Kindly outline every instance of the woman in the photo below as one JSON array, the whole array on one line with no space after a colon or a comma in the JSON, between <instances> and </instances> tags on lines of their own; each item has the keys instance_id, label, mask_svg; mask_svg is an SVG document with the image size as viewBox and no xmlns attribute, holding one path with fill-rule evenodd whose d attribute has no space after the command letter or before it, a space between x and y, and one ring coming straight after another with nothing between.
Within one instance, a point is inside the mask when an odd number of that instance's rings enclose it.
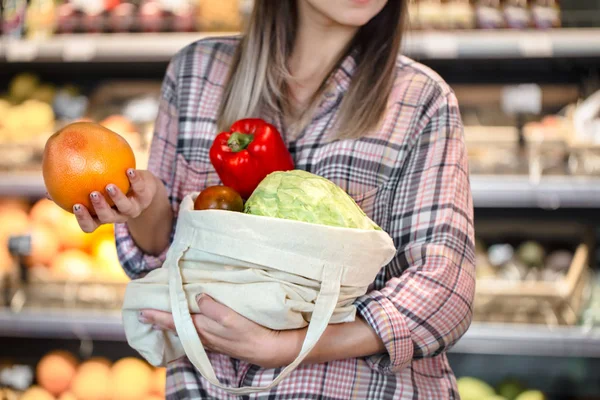
<instances>
[{"instance_id":1,"label":"woman","mask_svg":"<svg viewBox=\"0 0 600 400\"><path fill-rule=\"evenodd\" d=\"M179 203L186 194L220 182L209 161L208 150L214 136L237 119L258 116L278 126L298 167L326 177L344 188L378 225L392 235L399 253L380 273L365 295L356 300L357 316L356 322L330 326L313 352L293 374L270 393L257 395L252 398L289 399L458 399L455 379L444 354L469 328L474 287L474 238L471 198L462 124L455 95L437 74L399 54L406 0L257 0L245 37L203 39L178 52L167 69L148 171L128 171L133 190L127 197L111 184L107 189L118 210L111 209L98 193L90 194L98 217L92 220L87 209L78 204L74 211L83 230L89 233L102 223L116 223L117 248L125 269L133 279L160 267L172 237ZM266 384L297 356L306 330L274 332L257 325L205 296L199 299L201 313L193 319L221 382L233 386ZM168 368L167 399L232 398L205 381L185 358L172 363ZM139 318L157 329L173 329L172 315L146 309Z\"/></svg>"}]
</instances>

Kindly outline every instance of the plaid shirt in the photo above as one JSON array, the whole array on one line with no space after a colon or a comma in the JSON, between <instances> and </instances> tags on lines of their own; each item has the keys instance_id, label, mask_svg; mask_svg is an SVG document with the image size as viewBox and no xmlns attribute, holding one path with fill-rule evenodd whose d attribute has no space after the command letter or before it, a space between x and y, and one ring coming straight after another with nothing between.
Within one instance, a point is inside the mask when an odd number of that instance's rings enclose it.
<instances>
[{"instance_id":1,"label":"plaid shirt","mask_svg":"<svg viewBox=\"0 0 600 400\"><path fill-rule=\"evenodd\" d=\"M336 118L341 100L348 87L356 64L350 55L331 78L315 117L305 131L293 139L286 137L281 115L272 113L260 115L280 128L297 167L328 178L346 190L372 219L391 235L397 248L396 258L380 272L366 294L356 300L357 310L383 340L387 353L366 358L341 360L319 365L301 366L271 392L243 397L267 399L458 399L455 379L445 353L465 332L470 325L475 282L473 210L462 124L457 101L449 86L431 70L403 56L398 59L395 80L383 126L360 139L334 140ZM186 194L221 182L209 161L209 147L217 133L216 120L223 89L238 37L203 39L181 50L170 63L163 83L160 110L155 129L148 168L165 183L173 209L177 212L179 203ZM167 399L234 399L206 382L185 358L168 365ZM211 361L221 382L232 386L268 384L281 370L265 369L218 354L210 354ZM118 225L116 231L118 254L127 273L134 278L162 265L165 254L156 257L145 254L135 244L124 225Z\"/></svg>"}]
</instances>

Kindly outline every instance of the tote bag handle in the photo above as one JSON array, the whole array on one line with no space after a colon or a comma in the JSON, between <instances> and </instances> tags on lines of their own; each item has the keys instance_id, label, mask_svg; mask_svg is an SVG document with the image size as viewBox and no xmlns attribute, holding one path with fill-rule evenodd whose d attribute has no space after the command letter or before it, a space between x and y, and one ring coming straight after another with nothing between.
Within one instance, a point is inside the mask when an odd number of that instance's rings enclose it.
<instances>
[{"instance_id":1,"label":"tote bag handle","mask_svg":"<svg viewBox=\"0 0 600 400\"><path fill-rule=\"evenodd\" d=\"M341 266L324 265L321 282L321 286L310 321L305 339L300 352L296 359L284 369L270 384L263 386L230 387L220 384L193 323L184 289L180 265L180 261L188 247L182 247L177 252L174 263L169 263L169 293L173 317L176 330L187 357L203 377L213 385L231 394L238 395L243 395L268 391L275 387L296 369L318 342L327 327L335 309L339 298L341 282L342 270Z\"/></svg>"}]
</instances>

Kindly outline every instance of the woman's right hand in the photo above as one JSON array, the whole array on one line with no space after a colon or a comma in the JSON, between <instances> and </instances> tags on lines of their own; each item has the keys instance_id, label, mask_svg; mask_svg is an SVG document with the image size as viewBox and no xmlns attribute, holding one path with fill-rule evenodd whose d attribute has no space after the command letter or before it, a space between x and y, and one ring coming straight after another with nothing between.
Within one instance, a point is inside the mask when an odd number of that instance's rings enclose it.
<instances>
[{"instance_id":1,"label":"woman's right hand","mask_svg":"<svg viewBox=\"0 0 600 400\"><path fill-rule=\"evenodd\" d=\"M87 208L81 204L76 204L73 209L74 213L81 228L85 232L90 233L94 231L102 224L124 223L137 218L150 206L158 190L159 183L158 179L150 172L146 170L139 170L129 169L127 173L130 184L130 189L129 193L125 194L114 184L107 185L106 190L115 206L111 207L100 192L94 192L90 193L91 202L96 216L92 216Z\"/></svg>"}]
</instances>

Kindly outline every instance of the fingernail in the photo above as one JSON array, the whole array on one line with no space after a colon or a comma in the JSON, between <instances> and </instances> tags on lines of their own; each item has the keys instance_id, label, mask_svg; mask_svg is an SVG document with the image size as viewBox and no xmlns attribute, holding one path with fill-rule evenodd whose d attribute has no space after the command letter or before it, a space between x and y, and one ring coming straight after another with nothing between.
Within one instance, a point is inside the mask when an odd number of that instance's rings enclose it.
<instances>
[{"instance_id":1,"label":"fingernail","mask_svg":"<svg viewBox=\"0 0 600 400\"><path fill-rule=\"evenodd\" d=\"M201 301L204 296L204 293L198 293L196 296L196 303L200 303L200 299Z\"/></svg>"},{"instance_id":2,"label":"fingernail","mask_svg":"<svg viewBox=\"0 0 600 400\"><path fill-rule=\"evenodd\" d=\"M129 176L129 177L133 178L135 177L135 173L134 169L129 169L128 168L127 173Z\"/></svg>"},{"instance_id":3,"label":"fingernail","mask_svg":"<svg viewBox=\"0 0 600 400\"><path fill-rule=\"evenodd\" d=\"M80 211L81 210L81 206L79 204L75 204L73 208L74 212L76 212L76 213Z\"/></svg>"},{"instance_id":4,"label":"fingernail","mask_svg":"<svg viewBox=\"0 0 600 400\"><path fill-rule=\"evenodd\" d=\"M149 320L145 317L143 312L141 310L138 314L138 319L140 323L144 324L148 324Z\"/></svg>"},{"instance_id":5,"label":"fingernail","mask_svg":"<svg viewBox=\"0 0 600 400\"><path fill-rule=\"evenodd\" d=\"M90 195L91 199L94 200L98 200L99 198L99 194L96 192L92 192Z\"/></svg>"},{"instance_id":6,"label":"fingernail","mask_svg":"<svg viewBox=\"0 0 600 400\"><path fill-rule=\"evenodd\" d=\"M115 189L113 185L108 185L106 189L107 191L110 195L114 195L115 193Z\"/></svg>"},{"instance_id":7,"label":"fingernail","mask_svg":"<svg viewBox=\"0 0 600 400\"><path fill-rule=\"evenodd\" d=\"M163 330L160 326L156 325L152 325L152 330L159 331L163 331Z\"/></svg>"}]
</instances>

